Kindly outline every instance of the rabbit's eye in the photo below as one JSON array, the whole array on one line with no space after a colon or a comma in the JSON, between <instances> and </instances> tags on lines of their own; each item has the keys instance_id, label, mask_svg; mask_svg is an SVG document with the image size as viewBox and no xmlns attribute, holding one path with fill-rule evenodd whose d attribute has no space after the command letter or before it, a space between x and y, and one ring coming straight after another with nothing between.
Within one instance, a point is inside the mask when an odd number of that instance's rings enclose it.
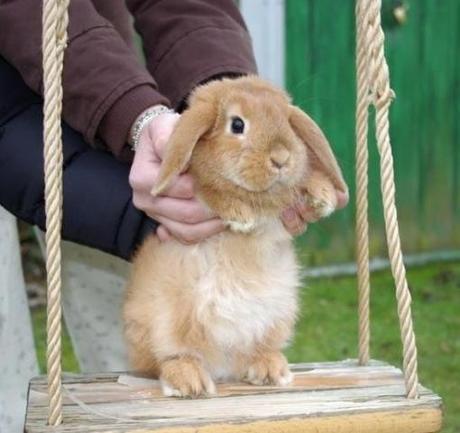
<instances>
[{"instance_id":1,"label":"rabbit's eye","mask_svg":"<svg viewBox=\"0 0 460 433\"><path fill-rule=\"evenodd\" d=\"M232 117L231 128L232 133L237 134L241 134L244 132L244 128L245 126L244 122L240 117L234 116L236 117Z\"/></svg>"}]
</instances>

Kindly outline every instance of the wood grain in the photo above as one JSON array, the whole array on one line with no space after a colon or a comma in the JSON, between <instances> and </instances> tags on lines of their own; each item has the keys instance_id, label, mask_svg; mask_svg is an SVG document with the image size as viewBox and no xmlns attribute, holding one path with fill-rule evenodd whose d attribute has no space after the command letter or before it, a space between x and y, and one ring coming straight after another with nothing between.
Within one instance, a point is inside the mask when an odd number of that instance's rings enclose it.
<instances>
[{"instance_id":1,"label":"wood grain","mask_svg":"<svg viewBox=\"0 0 460 433\"><path fill-rule=\"evenodd\" d=\"M378 362L372 362L369 366L359 367L354 360L334 363L299 364L291 366L296 377L293 386L281 388L277 387L258 387L240 383L219 384L217 397L208 399L185 400L166 398L161 395L158 381L132 376L126 373L84 375L66 375L64 379L64 424L52 431L57 433L73 432L154 432L168 433L191 432L210 433L215 431L228 432L317 432L418 432L429 433L439 431L441 424L441 399L426 388L420 387L420 398L416 400L406 400L403 378L400 369ZM46 425L47 400L45 377L39 377L32 380L29 392L29 404L26 421L26 433L42 433L51 431Z\"/></svg>"},{"instance_id":2,"label":"wood grain","mask_svg":"<svg viewBox=\"0 0 460 433\"><path fill-rule=\"evenodd\" d=\"M367 432L378 433L431 433L440 431L441 423L439 411L428 409L418 411L394 412L387 412L327 417L309 418L297 418L286 420L263 421L246 424L225 424L196 427L165 428L158 430L139 429L130 431L129 433L145 433L154 431L160 433L249 433L255 432L272 433L361 433Z\"/></svg>"}]
</instances>

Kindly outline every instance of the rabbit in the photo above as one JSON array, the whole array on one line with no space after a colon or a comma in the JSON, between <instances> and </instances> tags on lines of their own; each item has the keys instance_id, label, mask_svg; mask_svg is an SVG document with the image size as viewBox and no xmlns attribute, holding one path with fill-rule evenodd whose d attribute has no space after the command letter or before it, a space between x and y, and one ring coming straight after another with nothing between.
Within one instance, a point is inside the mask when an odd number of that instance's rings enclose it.
<instances>
[{"instance_id":1,"label":"rabbit","mask_svg":"<svg viewBox=\"0 0 460 433\"><path fill-rule=\"evenodd\" d=\"M293 380L287 361L281 351L292 335L298 310L297 293L299 274L291 235L285 230L279 216L282 210L301 197L311 204L318 217L328 216L337 206L336 190L347 191L339 166L323 133L310 117L292 105L287 94L254 75L233 79L224 79L196 87L189 99L189 107L182 115L170 139L152 194L156 196L166 190L175 176L187 169L194 179L198 199L226 223L228 229L195 245L185 245L173 240L162 243L153 234L146 239L135 255L123 307L126 340L132 366L138 373L159 378L164 396L205 397L216 393L216 383L223 380L242 381L257 385L287 386Z\"/></svg>"}]
</instances>

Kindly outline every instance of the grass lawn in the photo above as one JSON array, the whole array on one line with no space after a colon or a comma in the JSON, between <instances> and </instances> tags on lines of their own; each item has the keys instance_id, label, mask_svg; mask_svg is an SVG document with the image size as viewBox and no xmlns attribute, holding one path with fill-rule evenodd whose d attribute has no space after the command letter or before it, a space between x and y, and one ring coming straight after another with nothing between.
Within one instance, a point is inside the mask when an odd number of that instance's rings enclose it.
<instances>
[{"instance_id":1,"label":"grass lawn","mask_svg":"<svg viewBox=\"0 0 460 433\"><path fill-rule=\"evenodd\" d=\"M444 263L409 270L409 282L414 302L413 306L419 356L419 376L424 385L433 389L443 397L445 406L445 433L460 433L460 263ZM333 360L356 357L357 338L356 287L355 277L310 280L302 291L302 314L298 324L295 340L286 352L291 362L306 361ZM401 366L401 349L394 291L390 272L379 272L372 275L372 341L371 352L373 358L385 360L396 365ZM40 363L43 370L45 349L44 309L33 310L35 335ZM73 355L69 339L65 335L64 342L64 370L76 371L78 366Z\"/></svg>"}]
</instances>

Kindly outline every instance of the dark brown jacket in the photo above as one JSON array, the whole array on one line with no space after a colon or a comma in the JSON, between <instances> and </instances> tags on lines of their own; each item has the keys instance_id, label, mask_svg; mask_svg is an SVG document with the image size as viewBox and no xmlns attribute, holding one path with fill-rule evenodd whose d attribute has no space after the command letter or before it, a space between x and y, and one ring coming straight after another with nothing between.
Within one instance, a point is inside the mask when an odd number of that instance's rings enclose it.
<instances>
[{"instance_id":1,"label":"dark brown jacket","mask_svg":"<svg viewBox=\"0 0 460 433\"><path fill-rule=\"evenodd\" d=\"M64 96L63 117L70 126L82 133L88 143L94 144L101 139L117 157L126 156L126 139L133 121L146 107L160 103L177 107L196 85L218 75L254 73L256 69L249 36L238 10L232 0L127 0L125 5L123 0L70 0L70 20L63 78ZM41 0L0 0L0 54L19 71L28 86L38 93L42 93L41 38ZM136 53L131 24L132 16L137 31L142 37L146 66L141 64Z\"/></svg>"}]
</instances>

